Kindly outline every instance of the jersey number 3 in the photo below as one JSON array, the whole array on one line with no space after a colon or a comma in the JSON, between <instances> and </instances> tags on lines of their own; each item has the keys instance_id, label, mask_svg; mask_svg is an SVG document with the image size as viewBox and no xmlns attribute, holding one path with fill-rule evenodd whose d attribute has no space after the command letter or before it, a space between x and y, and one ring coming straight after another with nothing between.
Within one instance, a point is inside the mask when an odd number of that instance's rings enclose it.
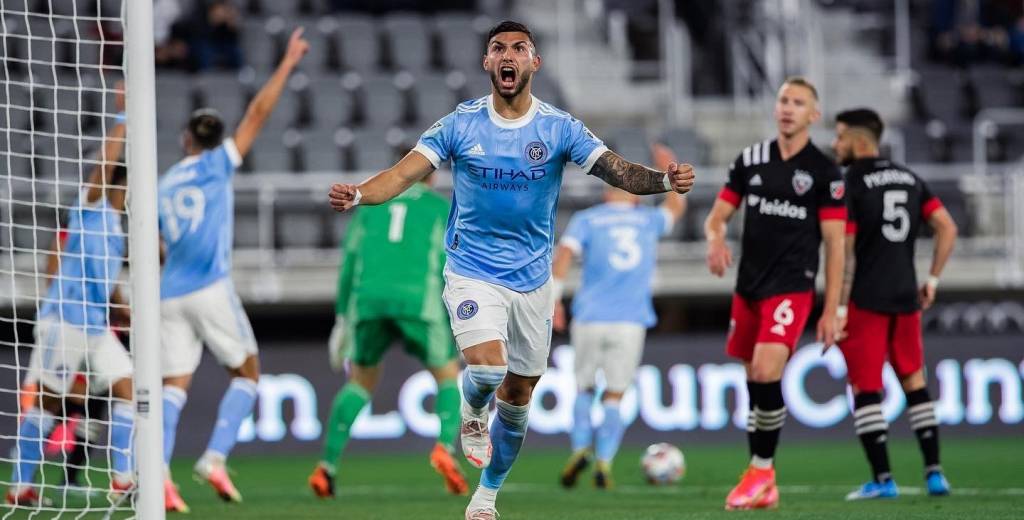
<instances>
[{"instance_id":1,"label":"jersey number 3","mask_svg":"<svg viewBox=\"0 0 1024 520\"><path fill-rule=\"evenodd\" d=\"M882 233L885 238L892 242L904 242L907 238L910 231L910 216L905 206L908 200L908 192L901 190L890 190L883 193L883 218L887 223L882 226Z\"/></svg>"},{"instance_id":2,"label":"jersey number 3","mask_svg":"<svg viewBox=\"0 0 1024 520\"><path fill-rule=\"evenodd\" d=\"M177 242L184 233L190 233L196 231L203 220L205 215L205 196L201 189L196 187L185 187L178 190L171 196L162 198L160 204L171 242Z\"/></svg>"},{"instance_id":3,"label":"jersey number 3","mask_svg":"<svg viewBox=\"0 0 1024 520\"><path fill-rule=\"evenodd\" d=\"M609 232L615 243L615 248L609 255L609 262L614 269L621 271L626 271L631 270L638 266L642 257L642 251L640 245L637 240L638 236L638 232L636 228L623 226L609 228Z\"/></svg>"}]
</instances>

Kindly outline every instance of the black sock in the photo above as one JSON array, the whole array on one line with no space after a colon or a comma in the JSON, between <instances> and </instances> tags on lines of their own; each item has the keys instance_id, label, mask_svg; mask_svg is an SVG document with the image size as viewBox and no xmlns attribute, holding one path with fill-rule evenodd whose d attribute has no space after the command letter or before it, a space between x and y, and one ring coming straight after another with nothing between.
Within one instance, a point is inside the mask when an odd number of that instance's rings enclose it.
<instances>
[{"instance_id":1,"label":"black sock","mask_svg":"<svg viewBox=\"0 0 1024 520\"><path fill-rule=\"evenodd\" d=\"M90 449L89 441L83 433L83 426L87 427L86 418L95 421L105 419L108 401L97 398L90 398L82 409L83 413L79 420L79 424L76 428L76 442L75 447L69 455L65 468L65 484L77 484L79 475L87 464L88 453Z\"/></svg>"},{"instance_id":2,"label":"black sock","mask_svg":"<svg viewBox=\"0 0 1024 520\"><path fill-rule=\"evenodd\" d=\"M751 456L753 456L754 436L756 422L754 412L754 398L753 383L747 380L746 385L748 393L748 410L747 429L746 427L747 434L748 446Z\"/></svg>"},{"instance_id":3,"label":"black sock","mask_svg":"<svg viewBox=\"0 0 1024 520\"><path fill-rule=\"evenodd\" d=\"M906 393L909 418L912 429L917 437L924 461L925 472L940 471L938 423L935 413L935 406L929 395L927 388L923 388Z\"/></svg>"},{"instance_id":4,"label":"black sock","mask_svg":"<svg viewBox=\"0 0 1024 520\"><path fill-rule=\"evenodd\" d=\"M754 400L755 431L751 435L753 456L763 459L773 459L779 440L779 436L787 414L783 399L781 381L766 383L751 382L752 393L756 396Z\"/></svg>"},{"instance_id":5,"label":"black sock","mask_svg":"<svg viewBox=\"0 0 1024 520\"><path fill-rule=\"evenodd\" d=\"M855 430L861 442L872 471L872 478L877 482L881 483L891 478L891 472L886 443L887 442L888 426L882 413L881 405L882 399L880 392L863 392L855 396L854 401Z\"/></svg>"}]
</instances>

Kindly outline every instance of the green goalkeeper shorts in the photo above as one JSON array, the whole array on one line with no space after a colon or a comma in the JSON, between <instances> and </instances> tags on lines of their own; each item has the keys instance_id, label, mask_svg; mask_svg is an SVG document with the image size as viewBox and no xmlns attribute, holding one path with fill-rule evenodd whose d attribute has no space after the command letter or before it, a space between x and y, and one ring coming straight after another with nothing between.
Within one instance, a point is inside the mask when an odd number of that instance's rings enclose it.
<instances>
[{"instance_id":1,"label":"green goalkeeper shorts","mask_svg":"<svg viewBox=\"0 0 1024 520\"><path fill-rule=\"evenodd\" d=\"M352 362L361 366L377 366L387 351L396 340L402 340L405 346L405 351L422 362L427 368L439 368L458 358L458 351L453 340L450 325L446 322L435 322L404 318L379 318L361 320L355 323L350 330L354 341L349 357Z\"/></svg>"}]
</instances>

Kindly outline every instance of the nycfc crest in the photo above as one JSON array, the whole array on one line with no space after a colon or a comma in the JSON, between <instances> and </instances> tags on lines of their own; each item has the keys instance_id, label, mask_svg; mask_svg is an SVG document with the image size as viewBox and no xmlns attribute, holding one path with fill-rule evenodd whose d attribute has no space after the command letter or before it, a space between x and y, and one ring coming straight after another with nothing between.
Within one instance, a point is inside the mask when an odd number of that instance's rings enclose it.
<instances>
[{"instance_id":1,"label":"nycfc crest","mask_svg":"<svg viewBox=\"0 0 1024 520\"><path fill-rule=\"evenodd\" d=\"M797 195L801 196L807 193L813 185L813 178L807 171L797 169L792 179L792 185Z\"/></svg>"},{"instance_id":2,"label":"nycfc crest","mask_svg":"<svg viewBox=\"0 0 1024 520\"><path fill-rule=\"evenodd\" d=\"M457 310L457 316L462 320L466 320L474 316L478 311L478 304L473 300L466 300L458 305Z\"/></svg>"},{"instance_id":3,"label":"nycfc crest","mask_svg":"<svg viewBox=\"0 0 1024 520\"><path fill-rule=\"evenodd\" d=\"M528 144L525 150L525 156L528 162L533 165L537 165L542 164L547 157L548 154L546 146L540 141L535 141Z\"/></svg>"}]
</instances>

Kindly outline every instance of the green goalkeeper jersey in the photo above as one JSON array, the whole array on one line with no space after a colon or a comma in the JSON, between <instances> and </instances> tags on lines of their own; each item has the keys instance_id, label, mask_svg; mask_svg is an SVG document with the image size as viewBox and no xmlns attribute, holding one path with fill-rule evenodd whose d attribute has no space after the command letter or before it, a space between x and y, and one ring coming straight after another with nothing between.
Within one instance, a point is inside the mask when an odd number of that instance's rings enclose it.
<instances>
[{"instance_id":1,"label":"green goalkeeper jersey","mask_svg":"<svg viewBox=\"0 0 1024 520\"><path fill-rule=\"evenodd\" d=\"M421 183L417 183L402 194L388 202L377 206L362 206L357 209L347 229L343 246L336 305L336 313L345 315L350 322L382 318L406 318L447 322L447 314L442 302L443 270L445 259L444 235L450 202Z\"/></svg>"}]
</instances>

